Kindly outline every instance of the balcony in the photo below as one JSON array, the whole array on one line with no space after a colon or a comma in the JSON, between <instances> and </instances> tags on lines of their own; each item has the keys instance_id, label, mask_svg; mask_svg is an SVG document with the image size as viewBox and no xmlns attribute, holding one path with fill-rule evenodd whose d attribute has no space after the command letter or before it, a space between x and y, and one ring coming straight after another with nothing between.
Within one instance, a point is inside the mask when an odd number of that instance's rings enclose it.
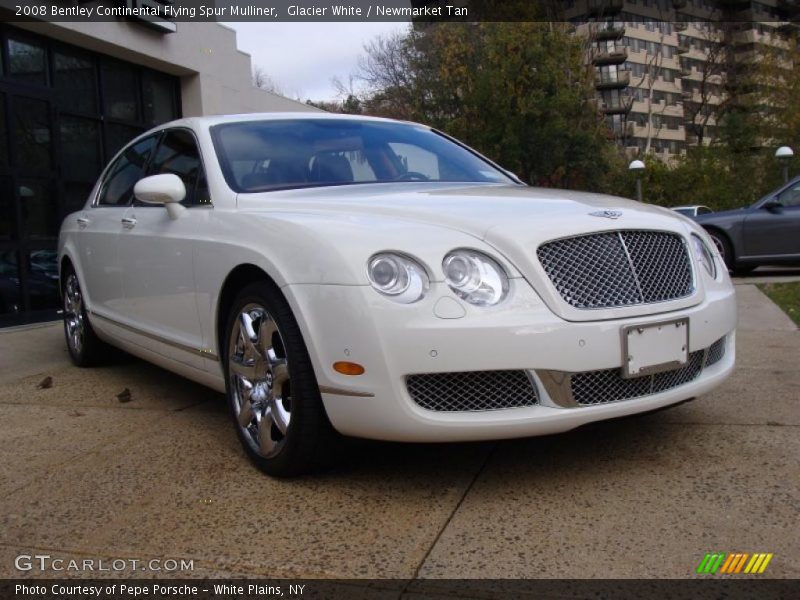
<instances>
[{"instance_id":1,"label":"balcony","mask_svg":"<svg viewBox=\"0 0 800 600\"><path fill-rule=\"evenodd\" d=\"M681 54L685 54L691 51L692 47L689 45L688 41L683 41L678 44L678 45L676 49L676 53L680 55Z\"/></svg>"},{"instance_id":2,"label":"balcony","mask_svg":"<svg viewBox=\"0 0 800 600\"><path fill-rule=\"evenodd\" d=\"M600 66L605 65L620 64L624 62L628 59L628 51L627 47L621 46L616 46L611 48L596 48L591 50L591 60L593 64Z\"/></svg>"},{"instance_id":3,"label":"balcony","mask_svg":"<svg viewBox=\"0 0 800 600\"><path fill-rule=\"evenodd\" d=\"M692 68L690 66L686 65L687 66L682 66L679 72L681 78L689 78L692 76L693 72Z\"/></svg>"},{"instance_id":4,"label":"balcony","mask_svg":"<svg viewBox=\"0 0 800 600\"><path fill-rule=\"evenodd\" d=\"M618 13L623 9L624 1L622 0L588 0L588 15L593 17L614 15Z\"/></svg>"},{"instance_id":5,"label":"balcony","mask_svg":"<svg viewBox=\"0 0 800 600\"><path fill-rule=\"evenodd\" d=\"M694 97L694 92L691 90L685 90L681 91L681 98L683 102L692 102Z\"/></svg>"},{"instance_id":6,"label":"balcony","mask_svg":"<svg viewBox=\"0 0 800 600\"><path fill-rule=\"evenodd\" d=\"M676 32L682 32L686 30L688 26L687 22L682 22L678 21L673 23L673 27Z\"/></svg>"},{"instance_id":7,"label":"balcony","mask_svg":"<svg viewBox=\"0 0 800 600\"><path fill-rule=\"evenodd\" d=\"M602 100L599 105L599 108L601 112L607 115L618 114L626 114L632 109L633 101L633 97L627 95L623 95L618 98Z\"/></svg>"},{"instance_id":8,"label":"balcony","mask_svg":"<svg viewBox=\"0 0 800 600\"><path fill-rule=\"evenodd\" d=\"M630 83L631 74L629 70L620 70L620 71L596 74L595 79L595 86L597 90L607 89L622 88L627 87Z\"/></svg>"},{"instance_id":9,"label":"balcony","mask_svg":"<svg viewBox=\"0 0 800 600\"><path fill-rule=\"evenodd\" d=\"M624 37L626 30L623 22L609 22L601 25L595 32L595 39L600 40L618 40Z\"/></svg>"}]
</instances>

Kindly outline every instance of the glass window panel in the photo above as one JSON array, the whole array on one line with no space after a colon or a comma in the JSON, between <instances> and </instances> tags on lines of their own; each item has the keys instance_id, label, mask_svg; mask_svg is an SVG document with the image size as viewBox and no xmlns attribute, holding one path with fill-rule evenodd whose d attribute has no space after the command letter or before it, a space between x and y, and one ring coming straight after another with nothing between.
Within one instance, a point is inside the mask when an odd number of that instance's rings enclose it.
<instances>
[{"instance_id":1,"label":"glass window panel","mask_svg":"<svg viewBox=\"0 0 800 600\"><path fill-rule=\"evenodd\" d=\"M96 76L93 61L82 57L56 52L54 56L54 83L60 110L89 113L97 112Z\"/></svg>"},{"instance_id":2,"label":"glass window panel","mask_svg":"<svg viewBox=\"0 0 800 600\"><path fill-rule=\"evenodd\" d=\"M58 283L59 285L57 254L55 250L32 250L25 256L27 260L27 274L28 294L31 310L38 310L56 308L60 305Z\"/></svg>"},{"instance_id":3,"label":"glass window panel","mask_svg":"<svg viewBox=\"0 0 800 600\"><path fill-rule=\"evenodd\" d=\"M93 188L93 184L85 183L69 183L64 185L64 215L81 210L88 200Z\"/></svg>"},{"instance_id":4,"label":"glass window panel","mask_svg":"<svg viewBox=\"0 0 800 600\"><path fill-rule=\"evenodd\" d=\"M143 78L143 96L144 114L145 122L152 125L160 124L175 119L177 116L175 110L175 87L171 79L152 73L146 73Z\"/></svg>"},{"instance_id":5,"label":"glass window panel","mask_svg":"<svg viewBox=\"0 0 800 600\"><path fill-rule=\"evenodd\" d=\"M8 76L25 83L43 85L47 83L46 74L46 54L43 46L26 41L8 38Z\"/></svg>"},{"instance_id":6,"label":"glass window panel","mask_svg":"<svg viewBox=\"0 0 800 600\"><path fill-rule=\"evenodd\" d=\"M204 188L206 187L200 155L193 135L185 131L176 130L168 132L164 137L156 154L150 173L155 174L171 173L181 178L186 188L187 193L183 203L187 205L196 204L196 191L198 179L202 179Z\"/></svg>"},{"instance_id":7,"label":"glass window panel","mask_svg":"<svg viewBox=\"0 0 800 600\"><path fill-rule=\"evenodd\" d=\"M99 204L107 206L125 206L129 204L133 195L133 188L137 181L144 176L144 169L157 141L157 136L150 136L125 150L123 154L118 157L109 170L104 181L99 197Z\"/></svg>"},{"instance_id":8,"label":"glass window panel","mask_svg":"<svg viewBox=\"0 0 800 600\"><path fill-rule=\"evenodd\" d=\"M11 192L11 184L9 179L0 179L0 240L6 241L10 240L17 239L17 231L14 196Z\"/></svg>"},{"instance_id":9,"label":"glass window panel","mask_svg":"<svg viewBox=\"0 0 800 600\"><path fill-rule=\"evenodd\" d=\"M110 160L117 152L129 142L144 131L138 128L115 124L108 124L106 128L107 132L106 143L106 161Z\"/></svg>"},{"instance_id":10,"label":"glass window panel","mask_svg":"<svg viewBox=\"0 0 800 600\"><path fill-rule=\"evenodd\" d=\"M5 114L5 95L0 93L0 166L8 164L8 149L7 130Z\"/></svg>"},{"instance_id":11,"label":"glass window panel","mask_svg":"<svg viewBox=\"0 0 800 600\"><path fill-rule=\"evenodd\" d=\"M51 165L51 154L50 150L51 136L48 105L46 102L29 98L15 97L13 109L14 135L17 165L27 171L37 172L48 171Z\"/></svg>"},{"instance_id":12,"label":"glass window panel","mask_svg":"<svg viewBox=\"0 0 800 600\"><path fill-rule=\"evenodd\" d=\"M61 218L57 203L52 193L52 189L48 182L32 180L18 180L17 187L17 194L19 201L22 219L22 230L29 239L48 240L57 238Z\"/></svg>"},{"instance_id":13,"label":"glass window panel","mask_svg":"<svg viewBox=\"0 0 800 600\"><path fill-rule=\"evenodd\" d=\"M16 313L22 310L18 261L16 250L0 250L0 314L4 315Z\"/></svg>"},{"instance_id":14,"label":"glass window panel","mask_svg":"<svg viewBox=\"0 0 800 600\"><path fill-rule=\"evenodd\" d=\"M107 117L124 120L136 121L138 116L137 109L138 90L136 71L130 66L118 63L104 63L102 68L103 80L103 92L105 104L105 113Z\"/></svg>"},{"instance_id":15,"label":"glass window panel","mask_svg":"<svg viewBox=\"0 0 800 600\"><path fill-rule=\"evenodd\" d=\"M71 180L86 180L90 181L96 179L100 171L99 126L98 122L90 119L61 115L60 122L61 155L64 178Z\"/></svg>"}]
</instances>

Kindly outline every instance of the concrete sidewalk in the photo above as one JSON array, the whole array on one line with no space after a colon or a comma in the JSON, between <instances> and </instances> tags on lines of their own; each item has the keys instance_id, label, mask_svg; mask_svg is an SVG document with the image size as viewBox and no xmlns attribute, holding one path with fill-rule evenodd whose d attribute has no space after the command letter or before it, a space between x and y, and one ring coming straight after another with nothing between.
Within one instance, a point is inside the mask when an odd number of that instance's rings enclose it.
<instances>
[{"instance_id":1,"label":"concrete sidewalk","mask_svg":"<svg viewBox=\"0 0 800 600\"><path fill-rule=\"evenodd\" d=\"M45 553L60 558L194 559L193 577L286 576L377 578L511 577L690 578L705 552L773 552L769 577L800 578L800 539L798 525L800 466L800 369L800 332L755 286L738 286L741 313L737 370L729 381L713 393L669 411L594 426L560 436L480 444L410 445L355 442L340 466L320 475L289 481L270 480L248 465L229 422L222 396L134 358L112 367L84 370L70 366L58 324L0 335L0 577L58 576L62 573L17 572L13 560L19 554ZM115 396L128 387L133 399L122 405ZM52 389L36 388L45 375L53 378Z\"/></svg>"}]
</instances>

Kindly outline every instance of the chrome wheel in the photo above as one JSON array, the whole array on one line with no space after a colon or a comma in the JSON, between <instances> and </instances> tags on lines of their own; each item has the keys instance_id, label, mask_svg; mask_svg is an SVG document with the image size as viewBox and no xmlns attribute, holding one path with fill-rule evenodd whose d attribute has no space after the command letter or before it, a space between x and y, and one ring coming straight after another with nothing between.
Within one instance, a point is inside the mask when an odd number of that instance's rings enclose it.
<instances>
[{"instance_id":1,"label":"chrome wheel","mask_svg":"<svg viewBox=\"0 0 800 600\"><path fill-rule=\"evenodd\" d=\"M245 440L253 451L266 459L279 453L284 444L291 419L291 393L289 368L282 336L272 316L259 304L248 304L241 311L233 325L228 351L228 366L229 380L236 420Z\"/></svg>"},{"instance_id":2,"label":"chrome wheel","mask_svg":"<svg viewBox=\"0 0 800 600\"><path fill-rule=\"evenodd\" d=\"M70 273L67 278L64 290L64 319L68 343L75 354L80 355L84 346L85 330L83 303L82 295L77 277L74 273Z\"/></svg>"},{"instance_id":3,"label":"chrome wheel","mask_svg":"<svg viewBox=\"0 0 800 600\"><path fill-rule=\"evenodd\" d=\"M723 242L715 236L712 235L711 238L723 261L726 261L727 257L726 256L725 247Z\"/></svg>"}]
</instances>

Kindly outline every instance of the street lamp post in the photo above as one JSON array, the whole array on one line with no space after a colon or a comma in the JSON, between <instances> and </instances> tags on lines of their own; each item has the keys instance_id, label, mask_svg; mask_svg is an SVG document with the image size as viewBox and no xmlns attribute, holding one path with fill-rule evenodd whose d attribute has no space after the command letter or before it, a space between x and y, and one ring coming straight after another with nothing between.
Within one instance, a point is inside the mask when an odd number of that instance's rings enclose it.
<instances>
[{"instance_id":1,"label":"street lamp post","mask_svg":"<svg viewBox=\"0 0 800 600\"><path fill-rule=\"evenodd\" d=\"M782 171L783 173L784 183L788 183L789 177L789 164L794 155L793 149L788 146L780 146L775 153L775 158L781 162L783 166Z\"/></svg>"},{"instance_id":2,"label":"street lamp post","mask_svg":"<svg viewBox=\"0 0 800 600\"><path fill-rule=\"evenodd\" d=\"M641 176L643 171L645 168L645 163L640 160L632 160L629 165L629 170L634 172L636 176L636 197L637 201L642 202L642 180Z\"/></svg>"}]
</instances>

